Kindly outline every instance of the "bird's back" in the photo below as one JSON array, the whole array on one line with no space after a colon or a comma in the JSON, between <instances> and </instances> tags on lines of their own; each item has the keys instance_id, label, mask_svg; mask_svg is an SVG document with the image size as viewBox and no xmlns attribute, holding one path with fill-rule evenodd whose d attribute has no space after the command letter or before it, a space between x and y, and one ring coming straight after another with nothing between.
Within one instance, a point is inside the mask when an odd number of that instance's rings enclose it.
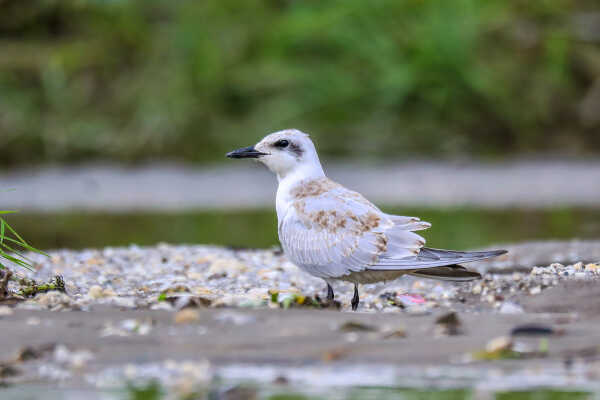
<instances>
[{"instance_id":1,"label":"bird's back","mask_svg":"<svg viewBox=\"0 0 600 400\"><path fill-rule=\"evenodd\" d=\"M287 256L298 265L314 275L326 278L336 278L358 271L364 270L367 266L377 264L382 255L392 253L399 257L415 256L425 242L423 238L410 231L427 228L429 224L420 222L417 218L388 216L361 195L323 177L324 178L302 180L288 189L286 209L279 221L279 235L282 246Z\"/></svg>"}]
</instances>

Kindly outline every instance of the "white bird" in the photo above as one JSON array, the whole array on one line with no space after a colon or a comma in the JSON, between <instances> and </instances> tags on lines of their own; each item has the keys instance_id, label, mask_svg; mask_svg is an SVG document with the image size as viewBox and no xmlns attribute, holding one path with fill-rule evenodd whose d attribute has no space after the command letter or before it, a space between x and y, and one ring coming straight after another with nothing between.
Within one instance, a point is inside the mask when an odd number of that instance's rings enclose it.
<instances>
[{"instance_id":1,"label":"white bird","mask_svg":"<svg viewBox=\"0 0 600 400\"><path fill-rule=\"evenodd\" d=\"M420 277L454 281L465 281L482 278L479 273L468 270L458 264L494 257L507 252L503 250L479 252L467 252L443 250L424 247L425 239L413 232L430 228L430 224L417 218L386 214L359 193L348 189L326 177L313 143L307 134L293 128L270 134L254 146L239 149L226 154L230 158L255 158L276 174L279 182L276 198L279 238L285 255L301 269L317 277L324 279L327 284L327 299L332 302L334 295L331 284L334 279L354 283L354 294L351 308L356 311L359 301L358 284L389 281L406 274Z\"/></svg>"}]
</instances>

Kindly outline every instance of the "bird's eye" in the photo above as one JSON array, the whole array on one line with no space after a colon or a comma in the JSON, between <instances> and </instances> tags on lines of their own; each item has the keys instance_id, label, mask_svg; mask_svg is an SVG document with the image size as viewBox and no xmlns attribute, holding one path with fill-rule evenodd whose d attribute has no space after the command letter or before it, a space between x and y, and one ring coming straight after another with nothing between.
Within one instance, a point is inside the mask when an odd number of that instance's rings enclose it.
<instances>
[{"instance_id":1,"label":"bird's eye","mask_svg":"<svg viewBox=\"0 0 600 400\"><path fill-rule=\"evenodd\" d=\"M274 143L274 145L275 147L284 148L288 146L289 145L289 141L284 139L281 139Z\"/></svg>"}]
</instances>

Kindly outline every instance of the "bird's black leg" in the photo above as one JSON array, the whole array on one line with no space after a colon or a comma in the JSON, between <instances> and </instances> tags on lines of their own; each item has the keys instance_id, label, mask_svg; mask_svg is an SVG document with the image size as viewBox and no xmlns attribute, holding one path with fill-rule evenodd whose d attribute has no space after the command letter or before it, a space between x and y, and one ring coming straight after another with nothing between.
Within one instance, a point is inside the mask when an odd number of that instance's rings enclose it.
<instances>
[{"instance_id":1,"label":"bird's black leg","mask_svg":"<svg viewBox=\"0 0 600 400\"><path fill-rule=\"evenodd\" d=\"M353 312L354 311L356 311L358 307L359 301L358 286L355 282L354 289L354 294L351 303Z\"/></svg>"},{"instance_id":2,"label":"bird's black leg","mask_svg":"<svg viewBox=\"0 0 600 400\"><path fill-rule=\"evenodd\" d=\"M328 282L327 284L327 298L328 302L332 302L334 299L334 292L332 287Z\"/></svg>"}]
</instances>

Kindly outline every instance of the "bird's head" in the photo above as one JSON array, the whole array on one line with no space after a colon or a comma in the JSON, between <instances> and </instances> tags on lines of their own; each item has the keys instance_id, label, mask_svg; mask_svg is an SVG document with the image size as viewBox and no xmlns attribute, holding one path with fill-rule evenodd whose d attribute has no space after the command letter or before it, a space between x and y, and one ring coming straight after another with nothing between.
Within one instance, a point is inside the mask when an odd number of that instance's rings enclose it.
<instances>
[{"instance_id":1,"label":"bird's head","mask_svg":"<svg viewBox=\"0 0 600 400\"><path fill-rule=\"evenodd\" d=\"M280 179L292 173L301 171L307 175L313 173L323 173L315 147L311 140L307 134L295 129L288 129L269 134L254 146L243 148L227 153L227 157L232 158L253 158L264 164L273 172L277 174Z\"/></svg>"}]
</instances>

